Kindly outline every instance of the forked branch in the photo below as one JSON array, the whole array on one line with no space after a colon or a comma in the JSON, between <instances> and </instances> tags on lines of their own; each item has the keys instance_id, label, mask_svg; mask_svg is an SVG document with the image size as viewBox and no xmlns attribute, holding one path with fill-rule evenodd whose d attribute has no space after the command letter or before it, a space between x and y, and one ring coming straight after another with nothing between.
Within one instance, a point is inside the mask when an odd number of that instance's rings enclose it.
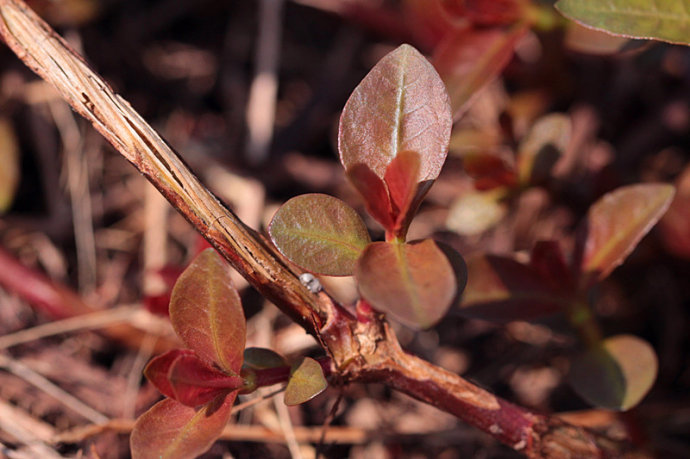
<instances>
[{"instance_id":1,"label":"forked branch","mask_svg":"<svg viewBox=\"0 0 690 459\"><path fill-rule=\"evenodd\" d=\"M0 32L5 42L31 69L51 84L74 109L85 118L167 198L170 202L256 289L319 340L332 359L333 371L343 382L366 381L384 382L396 389L450 413L531 457L621 457L631 448L628 444L610 440L552 417L535 414L501 399L455 375L402 351L387 323L379 315L360 322L323 293L313 294L299 280L298 275L264 239L246 226L205 188L170 147L125 100L114 92L67 43L20 0L0 0Z\"/></svg>"}]
</instances>

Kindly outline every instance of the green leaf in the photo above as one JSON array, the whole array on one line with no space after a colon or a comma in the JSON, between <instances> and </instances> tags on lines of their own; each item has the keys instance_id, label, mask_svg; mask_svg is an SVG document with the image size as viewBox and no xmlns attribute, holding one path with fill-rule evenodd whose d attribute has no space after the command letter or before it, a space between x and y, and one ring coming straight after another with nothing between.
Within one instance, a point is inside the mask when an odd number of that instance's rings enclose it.
<instances>
[{"instance_id":1,"label":"green leaf","mask_svg":"<svg viewBox=\"0 0 690 459\"><path fill-rule=\"evenodd\" d=\"M433 63L447 87L451 102L451 107L454 118L458 119L468 109L470 104L479 91L496 78L509 62L512 57L517 44L527 31L527 27L523 25L517 25L507 30L500 28L479 29L469 28L463 28L449 34L437 47L432 59Z\"/></svg>"},{"instance_id":2,"label":"green leaf","mask_svg":"<svg viewBox=\"0 0 690 459\"><path fill-rule=\"evenodd\" d=\"M269 226L269 234L280 252L296 264L307 270L321 274L336 276L350 275L357 259L370 241L370 237L362 220L352 208L339 199L323 194L306 194L290 199L277 211Z\"/></svg>"},{"instance_id":3,"label":"green leaf","mask_svg":"<svg viewBox=\"0 0 690 459\"><path fill-rule=\"evenodd\" d=\"M563 297L550 287L549 279L545 279L531 266L525 265L509 258L490 255L474 256L467 261L468 281L461 302L460 312L463 316L503 323L515 320L528 320L562 311L567 303L567 297Z\"/></svg>"},{"instance_id":4,"label":"green leaf","mask_svg":"<svg viewBox=\"0 0 690 459\"><path fill-rule=\"evenodd\" d=\"M11 124L5 118L0 118L0 214L6 212L12 204L19 181L20 177L20 156L18 143Z\"/></svg>"},{"instance_id":5,"label":"green leaf","mask_svg":"<svg viewBox=\"0 0 690 459\"><path fill-rule=\"evenodd\" d=\"M493 190L484 192L473 192L465 193L451 204L447 218L446 223L447 228L461 235L468 236L479 234L493 227L504 218L507 212L507 206L499 200L503 193L497 193Z\"/></svg>"},{"instance_id":6,"label":"green leaf","mask_svg":"<svg viewBox=\"0 0 690 459\"><path fill-rule=\"evenodd\" d=\"M345 106L340 119L338 145L341 161L347 172L358 165L364 165L383 180L388 164L401 152L408 150L417 152L421 159L417 180L421 182L436 179L446 158L452 123L448 97L444 85L433 66L413 46L403 45L381 59L355 89Z\"/></svg>"},{"instance_id":7,"label":"green leaf","mask_svg":"<svg viewBox=\"0 0 690 459\"><path fill-rule=\"evenodd\" d=\"M403 243L374 242L368 246L358 261L354 273L358 283L361 295L376 309L390 315L409 327L418 329L430 327L443 317L450 306L457 292L456 276L453 267L446 256L433 240L426 240L419 242Z\"/></svg>"},{"instance_id":8,"label":"green leaf","mask_svg":"<svg viewBox=\"0 0 690 459\"><path fill-rule=\"evenodd\" d=\"M244 365L254 369L264 369L280 367L288 365L287 361L279 354L269 349L263 348L251 347L244 350Z\"/></svg>"},{"instance_id":9,"label":"green leaf","mask_svg":"<svg viewBox=\"0 0 690 459\"><path fill-rule=\"evenodd\" d=\"M130 439L130 446L133 459L147 459L151 458L166 459L181 459L194 458L206 452L219 436L230 418L232 408L237 392L226 395L222 395L198 409L186 406L172 399L166 399L159 402L141 416L135 423Z\"/></svg>"},{"instance_id":10,"label":"green leaf","mask_svg":"<svg viewBox=\"0 0 690 459\"><path fill-rule=\"evenodd\" d=\"M581 283L585 288L594 281L603 279L629 255L643 237L661 217L671 203L674 193L674 187L666 184L638 184L620 188L603 196L590 208L587 218L580 227L576 252L581 254L581 272L583 276Z\"/></svg>"},{"instance_id":11,"label":"green leaf","mask_svg":"<svg viewBox=\"0 0 690 459\"><path fill-rule=\"evenodd\" d=\"M634 38L647 38L656 39L673 43L690 44L690 0L560 0L555 5L558 10L567 17L584 25L616 35Z\"/></svg>"},{"instance_id":12,"label":"green leaf","mask_svg":"<svg viewBox=\"0 0 690 459\"><path fill-rule=\"evenodd\" d=\"M170 305L170 318L174 329L185 344L202 358L215 363L229 374L238 374L242 364L246 330L245 320L240 298L231 281L228 264L212 249L206 249L195 258L178 279L172 291Z\"/></svg>"},{"instance_id":13,"label":"green leaf","mask_svg":"<svg viewBox=\"0 0 690 459\"><path fill-rule=\"evenodd\" d=\"M328 384L323 372L321 365L315 360L306 356L291 375L286 388L284 398L285 404L290 406L304 403L315 397L326 389Z\"/></svg>"},{"instance_id":14,"label":"green leaf","mask_svg":"<svg viewBox=\"0 0 690 459\"><path fill-rule=\"evenodd\" d=\"M625 411L638 404L650 390L656 378L658 366L656 354L650 345L645 341L631 335L619 335L604 340L600 346L589 350L580 356L573 362L569 377L570 384L579 395L593 405L604 408Z\"/></svg>"},{"instance_id":15,"label":"green leaf","mask_svg":"<svg viewBox=\"0 0 690 459\"><path fill-rule=\"evenodd\" d=\"M564 114L554 113L545 116L538 120L521 143L518 152L518 170L520 181L525 184L538 184L547 180L550 176L552 168L560 157L565 151L570 141L571 131L571 125L570 118Z\"/></svg>"}]
</instances>

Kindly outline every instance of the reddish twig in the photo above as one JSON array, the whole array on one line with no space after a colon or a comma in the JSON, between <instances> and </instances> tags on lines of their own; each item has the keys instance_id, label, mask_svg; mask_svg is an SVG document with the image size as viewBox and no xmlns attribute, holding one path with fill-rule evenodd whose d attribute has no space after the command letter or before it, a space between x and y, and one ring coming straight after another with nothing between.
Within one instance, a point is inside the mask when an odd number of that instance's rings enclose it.
<instances>
[{"instance_id":1,"label":"reddish twig","mask_svg":"<svg viewBox=\"0 0 690 459\"><path fill-rule=\"evenodd\" d=\"M71 317L76 317L101 311L85 303L80 296L67 287L51 280L44 275L23 265L15 258L0 247L0 286L16 294L30 304L39 312L52 319L63 319ZM146 332L127 323L113 323L100 330L111 338L134 349L138 349L146 337ZM162 352L176 347L179 343L170 338L161 336L157 341L155 347L156 352Z\"/></svg>"}]
</instances>

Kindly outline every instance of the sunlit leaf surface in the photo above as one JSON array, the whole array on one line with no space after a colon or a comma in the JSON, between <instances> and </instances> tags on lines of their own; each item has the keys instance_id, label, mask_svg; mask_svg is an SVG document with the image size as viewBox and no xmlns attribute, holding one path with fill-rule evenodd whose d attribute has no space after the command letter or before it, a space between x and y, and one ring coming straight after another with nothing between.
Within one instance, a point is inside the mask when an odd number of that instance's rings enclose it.
<instances>
[{"instance_id":1,"label":"sunlit leaf surface","mask_svg":"<svg viewBox=\"0 0 690 459\"><path fill-rule=\"evenodd\" d=\"M296 264L312 272L329 275L350 275L357 259L370 240L366 227L354 209L339 199L323 194L306 194L290 199L276 213L269 227L269 233L274 243L283 254Z\"/></svg>"},{"instance_id":2,"label":"sunlit leaf surface","mask_svg":"<svg viewBox=\"0 0 690 459\"><path fill-rule=\"evenodd\" d=\"M658 366L656 354L650 345L645 341L631 335L620 335L605 339L601 346L590 350L581 355L573 362L569 377L571 385L579 395L593 405L604 408L619 410L627 410L638 404L651 388L656 378Z\"/></svg>"},{"instance_id":3,"label":"sunlit leaf surface","mask_svg":"<svg viewBox=\"0 0 690 459\"><path fill-rule=\"evenodd\" d=\"M407 326L418 329L430 327L444 316L457 291L456 276L454 270L443 251L431 240L404 244L383 242L376 242L369 245L358 261L355 272L361 295L376 309L392 316Z\"/></svg>"},{"instance_id":4,"label":"sunlit leaf surface","mask_svg":"<svg viewBox=\"0 0 690 459\"><path fill-rule=\"evenodd\" d=\"M222 369L231 374L239 374L242 363L246 331L244 314L239 296L231 281L228 264L212 249L206 249L195 258L178 279L172 292L170 306L170 319L175 330L185 344L203 359L215 363Z\"/></svg>"},{"instance_id":5,"label":"sunlit leaf surface","mask_svg":"<svg viewBox=\"0 0 690 459\"><path fill-rule=\"evenodd\" d=\"M296 405L307 402L325 390L328 384L320 364L315 360L306 356L301 363L291 375L286 388L284 398L285 404L290 405Z\"/></svg>"},{"instance_id":6,"label":"sunlit leaf surface","mask_svg":"<svg viewBox=\"0 0 690 459\"><path fill-rule=\"evenodd\" d=\"M448 96L444 85L433 66L419 52L409 45L403 45L381 59L353 92L345 106L340 120L339 137L339 148L341 161L348 172L357 165L364 165L382 179L389 164L401 152L408 150L417 152L421 160L418 175L418 182L436 179L446 158L452 122L450 113Z\"/></svg>"},{"instance_id":7,"label":"sunlit leaf surface","mask_svg":"<svg viewBox=\"0 0 690 459\"><path fill-rule=\"evenodd\" d=\"M236 391L226 395L221 396L198 409L186 406L172 399L166 399L158 403L138 418L130 438L130 445L133 459L189 459L197 457L209 449L213 443L220 435L230 417L232 406L236 397Z\"/></svg>"},{"instance_id":8,"label":"sunlit leaf surface","mask_svg":"<svg viewBox=\"0 0 690 459\"><path fill-rule=\"evenodd\" d=\"M675 43L690 44L690 0L559 0L556 4L556 8L569 18L588 26L614 34L628 37L641 38L652 38Z\"/></svg>"},{"instance_id":9,"label":"sunlit leaf surface","mask_svg":"<svg viewBox=\"0 0 690 459\"><path fill-rule=\"evenodd\" d=\"M580 228L579 241L579 249L582 253L581 267L583 275L583 286L597 279L602 279L609 275L612 270L619 265L637 245L642 238L662 216L670 204L674 194L673 186L665 184L638 184L620 188L603 196L590 208L587 218Z\"/></svg>"}]
</instances>

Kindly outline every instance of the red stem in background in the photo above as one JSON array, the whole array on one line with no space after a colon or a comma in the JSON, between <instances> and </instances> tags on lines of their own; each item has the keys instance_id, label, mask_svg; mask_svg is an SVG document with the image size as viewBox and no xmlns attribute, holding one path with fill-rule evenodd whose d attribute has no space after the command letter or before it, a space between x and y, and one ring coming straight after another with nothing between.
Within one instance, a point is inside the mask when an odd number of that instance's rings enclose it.
<instances>
[{"instance_id":1,"label":"red stem in background","mask_svg":"<svg viewBox=\"0 0 690 459\"><path fill-rule=\"evenodd\" d=\"M35 308L37 312L51 319L63 319L98 312L99 310L85 303L80 296L66 286L51 280L45 275L33 269L28 268L22 264L2 247L0 247L0 286L18 296ZM146 336L146 332L125 323L110 325L102 330L105 334L119 342L133 349L140 349L142 343ZM155 347L155 352L162 352L172 349L180 344L166 337L159 337Z\"/></svg>"}]
</instances>

